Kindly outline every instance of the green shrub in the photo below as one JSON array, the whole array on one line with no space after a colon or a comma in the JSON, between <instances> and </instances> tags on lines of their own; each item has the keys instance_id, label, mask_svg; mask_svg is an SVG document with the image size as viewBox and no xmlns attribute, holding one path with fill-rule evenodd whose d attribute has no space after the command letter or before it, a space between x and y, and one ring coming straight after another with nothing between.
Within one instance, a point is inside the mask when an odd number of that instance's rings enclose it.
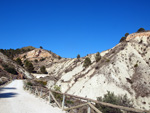
<instances>
[{"instance_id":1,"label":"green shrub","mask_svg":"<svg viewBox=\"0 0 150 113\"><path fill-rule=\"evenodd\" d=\"M106 59L106 62L110 62L110 59Z\"/></svg>"},{"instance_id":2,"label":"green shrub","mask_svg":"<svg viewBox=\"0 0 150 113\"><path fill-rule=\"evenodd\" d=\"M139 28L137 32L139 33L140 32L145 32L145 29L143 28Z\"/></svg>"},{"instance_id":3,"label":"green shrub","mask_svg":"<svg viewBox=\"0 0 150 113\"><path fill-rule=\"evenodd\" d=\"M37 81L40 85L45 86L47 85L47 81Z\"/></svg>"},{"instance_id":4,"label":"green shrub","mask_svg":"<svg viewBox=\"0 0 150 113\"><path fill-rule=\"evenodd\" d=\"M134 67L138 67L138 64L135 64Z\"/></svg>"},{"instance_id":5,"label":"green shrub","mask_svg":"<svg viewBox=\"0 0 150 113\"><path fill-rule=\"evenodd\" d=\"M27 84L27 85L32 86L33 84L32 83L28 81Z\"/></svg>"},{"instance_id":6,"label":"green shrub","mask_svg":"<svg viewBox=\"0 0 150 113\"><path fill-rule=\"evenodd\" d=\"M77 59L81 58L80 57L79 53L77 56Z\"/></svg>"},{"instance_id":7,"label":"green shrub","mask_svg":"<svg viewBox=\"0 0 150 113\"><path fill-rule=\"evenodd\" d=\"M128 33L126 33L125 36L126 37L130 34Z\"/></svg>"},{"instance_id":8,"label":"green shrub","mask_svg":"<svg viewBox=\"0 0 150 113\"><path fill-rule=\"evenodd\" d=\"M2 66L5 68L3 69L9 73L16 75L18 74L14 67L10 67L6 64L2 64Z\"/></svg>"},{"instance_id":9,"label":"green shrub","mask_svg":"<svg viewBox=\"0 0 150 113\"><path fill-rule=\"evenodd\" d=\"M96 62L98 62L101 58L100 54L101 53L97 52L95 58Z\"/></svg>"},{"instance_id":10,"label":"green shrub","mask_svg":"<svg viewBox=\"0 0 150 113\"><path fill-rule=\"evenodd\" d=\"M120 42L122 42L126 40L126 37L122 37L120 40Z\"/></svg>"},{"instance_id":11,"label":"green shrub","mask_svg":"<svg viewBox=\"0 0 150 113\"><path fill-rule=\"evenodd\" d=\"M90 64L91 66L91 61L89 57L86 57L84 61L83 67L87 68Z\"/></svg>"},{"instance_id":12,"label":"green shrub","mask_svg":"<svg viewBox=\"0 0 150 113\"><path fill-rule=\"evenodd\" d=\"M23 65L21 59L19 58L16 59L17 65L18 63L21 67Z\"/></svg>"},{"instance_id":13,"label":"green shrub","mask_svg":"<svg viewBox=\"0 0 150 113\"><path fill-rule=\"evenodd\" d=\"M70 100L66 100L65 103L70 104L74 104L74 102Z\"/></svg>"},{"instance_id":14,"label":"green shrub","mask_svg":"<svg viewBox=\"0 0 150 113\"><path fill-rule=\"evenodd\" d=\"M61 56L58 56L59 61L61 58Z\"/></svg>"},{"instance_id":15,"label":"green shrub","mask_svg":"<svg viewBox=\"0 0 150 113\"><path fill-rule=\"evenodd\" d=\"M40 67L40 69L41 73L46 74L47 74L47 72L45 66L44 66Z\"/></svg>"},{"instance_id":16,"label":"green shrub","mask_svg":"<svg viewBox=\"0 0 150 113\"><path fill-rule=\"evenodd\" d=\"M128 107L133 107L132 101L126 97L128 96L126 95L122 96L118 96L114 95L115 94L108 91L107 94L106 93L102 99L102 97L98 97L97 100L102 102L111 103L111 104L123 106ZM120 109L113 108L98 104L96 104L96 107L103 113L122 113Z\"/></svg>"},{"instance_id":17,"label":"green shrub","mask_svg":"<svg viewBox=\"0 0 150 113\"><path fill-rule=\"evenodd\" d=\"M32 63L30 61L26 60L25 62L25 66L26 68L30 73L33 72L34 68Z\"/></svg>"},{"instance_id":18,"label":"green shrub","mask_svg":"<svg viewBox=\"0 0 150 113\"><path fill-rule=\"evenodd\" d=\"M28 48L27 46L25 50L25 48L17 49L0 49L0 53L1 52L5 55L9 57L11 59L13 59L16 55L21 54L22 54L31 50L36 49L33 47L29 46Z\"/></svg>"},{"instance_id":19,"label":"green shrub","mask_svg":"<svg viewBox=\"0 0 150 113\"><path fill-rule=\"evenodd\" d=\"M40 49L43 49L42 45L41 47L40 45Z\"/></svg>"},{"instance_id":20,"label":"green shrub","mask_svg":"<svg viewBox=\"0 0 150 113\"><path fill-rule=\"evenodd\" d=\"M54 88L55 91L61 92L61 88L57 85L55 85Z\"/></svg>"},{"instance_id":21,"label":"green shrub","mask_svg":"<svg viewBox=\"0 0 150 113\"><path fill-rule=\"evenodd\" d=\"M63 95L58 93L53 92L54 95L57 100L62 101L63 97ZM59 86L55 85L54 88L55 91L60 92L61 92L61 88Z\"/></svg>"},{"instance_id":22,"label":"green shrub","mask_svg":"<svg viewBox=\"0 0 150 113\"><path fill-rule=\"evenodd\" d=\"M38 63L38 60L36 59L35 58L34 62Z\"/></svg>"}]
</instances>

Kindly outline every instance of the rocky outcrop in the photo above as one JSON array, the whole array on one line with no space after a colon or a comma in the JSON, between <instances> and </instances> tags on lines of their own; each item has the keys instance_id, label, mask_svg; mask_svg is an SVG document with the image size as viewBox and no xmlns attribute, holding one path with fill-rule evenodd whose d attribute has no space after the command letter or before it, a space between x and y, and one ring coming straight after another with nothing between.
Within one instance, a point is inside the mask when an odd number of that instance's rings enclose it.
<instances>
[{"instance_id":1,"label":"rocky outcrop","mask_svg":"<svg viewBox=\"0 0 150 113\"><path fill-rule=\"evenodd\" d=\"M130 41L128 40L138 37L142 38L143 37L150 37L150 31L145 32L135 33L133 33L127 36L126 41Z\"/></svg>"},{"instance_id":2,"label":"rocky outcrop","mask_svg":"<svg viewBox=\"0 0 150 113\"><path fill-rule=\"evenodd\" d=\"M27 60L31 61L34 66L35 70L38 71L39 71L39 70L41 66L45 66L47 67L52 64L56 62L59 62L64 58L60 59L59 60L59 56L54 53L53 52L42 49L36 48L38 49L35 49L31 51L27 52L23 54L21 54L15 57L14 59L17 59L18 57L22 60L23 64L25 60Z\"/></svg>"}]
</instances>

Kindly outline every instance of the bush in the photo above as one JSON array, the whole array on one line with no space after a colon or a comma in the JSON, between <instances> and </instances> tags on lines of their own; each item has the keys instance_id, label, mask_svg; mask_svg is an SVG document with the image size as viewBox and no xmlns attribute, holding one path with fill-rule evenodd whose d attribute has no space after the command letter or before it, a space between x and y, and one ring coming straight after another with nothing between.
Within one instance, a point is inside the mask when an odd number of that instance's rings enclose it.
<instances>
[{"instance_id":1,"label":"bush","mask_svg":"<svg viewBox=\"0 0 150 113\"><path fill-rule=\"evenodd\" d=\"M18 74L14 67L10 67L6 64L2 64L2 66L5 68L3 69L9 73L16 75Z\"/></svg>"},{"instance_id":2,"label":"bush","mask_svg":"<svg viewBox=\"0 0 150 113\"><path fill-rule=\"evenodd\" d=\"M41 73L46 74L47 74L47 72L45 66L44 66L40 67L40 69Z\"/></svg>"},{"instance_id":3,"label":"bush","mask_svg":"<svg viewBox=\"0 0 150 113\"><path fill-rule=\"evenodd\" d=\"M18 63L21 67L23 65L21 59L19 58L16 59L17 65Z\"/></svg>"},{"instance_id":4,"label":"bush","mask_svg":"<svg viewBox=\"0 0 150 113\"><path fill-rule=\"evenodd\" d=\"M47 85L47 81L37 81L40 85L45 86Z\"/></svg>"},{"instance_id":5,"label":"bush","mask_svg":"<svg viewBox=\"0 0 150 113\"><path fill-rule=\"evenodd\" d=\"M26 68L30 73L33 72L34 68L32 63L30 61L26 60L25 62L25 66Z\"/></svg>"},{"instance_id":6,"label":"bush","mask_svg":"<svg viewBox=\"0 0 150 113\"><path fill-rule=\"evenodd\" d=\"M62 101L63 97L62 94L57 93L53 92L54 95L56 99L59 99L57 100ZM60 92L61 92L61 88L59 86L55 85L54 88L55 91Z\"/></svg>"},{"instance_id":7,"label":"bush","mask_svg":"<svg viewBox=\"0 0 150 113\"><path fill-rule=\"evenodd\" d=\"M33 84L32 83L28 81L27 84L27 85L32 86Z\"/></svg>"},{"instance_id":8,"label":"bush","mask_svg":"<svg viewBox=\"0 0 150 113\"><path fill-rule=\"evenodd\" d=\"M115 94L108 91L107 94L106 93L102 99L102 97L98 97L97 100L102 102L111 103L111 104L123 106L128 107L133 107L132 101L126 97L128 96L126 95L122 96L118 96L114 95ZM122 113L120 109L113 108L105 106L98 104L96 104L96 107L101 111L104 113Z\"/></svg>"},{"instance_id":9,"label":"bush","mask_svg":"<svg viewBox=\"0 0 150 113\"><path fill-rule=\"evenodd\" d=\"M4 69L6 70L6 71L12 74L17 75L18 74L16 70L14 69L16 68L10 67Z\"/></svg>"},{"instance_id":10,"label":"bush","mask_svg":"<svg viewBox=\"0 0 150 113\"><path fill-rule=\"evenodd\" d=\"M122 37L120 40L120 42L122 42L126 40L126 37Z\"/></svg>"},{"instance_id":11,"label":"bush","mask_svg":"<svg viewBox=\"0 0 150 113\"><path fill-rule=\"evenodd\" d=\"M58 56L59 61L61 58L61 56Z\"/></svg>"},{"instance_id":12,"label":"bush","mask_svg":"<svg viewBox=\"0 0 150 113\"><path fill-rule=\"evenodd\" d=\"M98 62L101 58L100 54L101 53L97 52L95 58L96 62Z\"/></svg>"},{"instance_id":13,"label":"bush","mask_svg":"<svg viewBox=\"0 0 150 113\"><path fill-rule=\"evenodd\" d=\"M138 67L138 64L135 64L134 67Z\"/></svg>"},{"instance_id":14,"label":"bush","mask_svg":"<svg viewBox=\"0 0 150 113\"><path fill-rule=\"evenodd\" d=\"M138 29L137 33L141 32L145 32L145 29L143 28L139 28L141 29Z\"/></svg>"},{"instance_id":15,"label":"bush","mask_svg":"<svg viewBox=\"0 0 150 113\"><path fill-rule=\"evenodd\" d=\"M36 63L38 63L38 60L36 59L33 61Z\"/></svg>"},{"instance_id":16,"label":"bush","mask_svg":"<svg viewBox=\"0 0 150 113\"><path fill-rule=\"evenodd\" d=\"M61 92L61 88L57 85L55 85L54 88L55 91Z\"/></svg>"},{"instance_id":17,"label":"bush","mask_svg":"<svg viewBox=\"0 0 150 113\"><path fill-rule=\"evenodd\" d=\"M41 47L40 45L40 49L43 49L42 45Z\"/></svg>"},{"instance_id":18,"label":"bush","mask_svg":"<svg viewBox=\"0 0 150 113\"><path fill-rule=\"evenodd\" d=\"M86 57L84 61L83 67L87 68L90 64L91 66L91 61L89 57Z\"/></svg>"},{"instance_id":19,"label":"bush","mask_svg":"<svg viewBox=\"0 0 150 113\"><path fill-rule=\"evenodd\" d=\"M80 57L79 53L77 56L77 59L81 58Z\"/></svg>"},{"instance_id":20,"label":"bush","mask_svg":"<svg viewBox=\"0 0 150 113\"><path fill-rule=\"evenodd\" d=\"M126 37L130 34L128 33L126 33L125 36Z\"/></svg>"}]
</instances>

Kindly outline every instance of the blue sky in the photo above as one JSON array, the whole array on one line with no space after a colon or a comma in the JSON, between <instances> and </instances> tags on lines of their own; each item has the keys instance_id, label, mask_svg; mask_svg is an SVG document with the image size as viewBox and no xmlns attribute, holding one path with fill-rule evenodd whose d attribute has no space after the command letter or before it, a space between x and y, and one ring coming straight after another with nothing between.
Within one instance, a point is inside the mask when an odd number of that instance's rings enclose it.
<instances>
[{"instance_id":1,"label":"blue sky","mask_svg":"<svg viewBox=\"0 0 150 113\"><path fill-rule=\"evenodd\" d=\"M63 57L69 58L73 58L80 54L81 56L85 56L89 54L103 51L111 48L118 44L120 39L126 32L131 33L135 32L142 27L150 31L150 0L0 0L0 40L1 38L0 48L5 49L13 48L14 49L23 47L28 46L33 46L39 48L41 45L45 50L50 50L55 53Z\"/></svg>"}]
</instances>

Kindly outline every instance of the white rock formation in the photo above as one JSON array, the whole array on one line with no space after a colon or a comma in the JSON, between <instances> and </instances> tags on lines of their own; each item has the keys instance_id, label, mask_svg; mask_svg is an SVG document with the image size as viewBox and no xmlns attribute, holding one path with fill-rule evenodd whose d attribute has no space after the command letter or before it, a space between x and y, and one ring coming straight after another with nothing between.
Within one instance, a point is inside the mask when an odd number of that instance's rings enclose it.
<instances>
[{"instance_id":1,"label":"white rock formation","mask_svg":"<svg viewBox=\"0 0 150 113\"><path fill-rule=\"evenodd\" d=\"M56 82L49 80L49 84L51 84L47 86L52 89L54 85L55 84L61 87L61 91L67 93L90 98L95 99L100 96L102 96L108 92L106 91L110 91L113 92L117 95L122 95L127 94L128 98L133 99L134 105L136 108L149 110L150 108L150 32L146 32L142 33L135 33L128 36L125 42L120 43L113 48L108 50L101 53L100 53L102 57L100 61L96 64L95 58L95 54L91 54L87 56L92 60L92 65L85 69L83 66L83 64L85 57L84 58L80 58L80 60L76 59L66 59L61 62L53 63L51 66L47 67L47 71L49 72L49 76L51 76L55 77L58 81Z\"/></svg>"}]
</instances>

